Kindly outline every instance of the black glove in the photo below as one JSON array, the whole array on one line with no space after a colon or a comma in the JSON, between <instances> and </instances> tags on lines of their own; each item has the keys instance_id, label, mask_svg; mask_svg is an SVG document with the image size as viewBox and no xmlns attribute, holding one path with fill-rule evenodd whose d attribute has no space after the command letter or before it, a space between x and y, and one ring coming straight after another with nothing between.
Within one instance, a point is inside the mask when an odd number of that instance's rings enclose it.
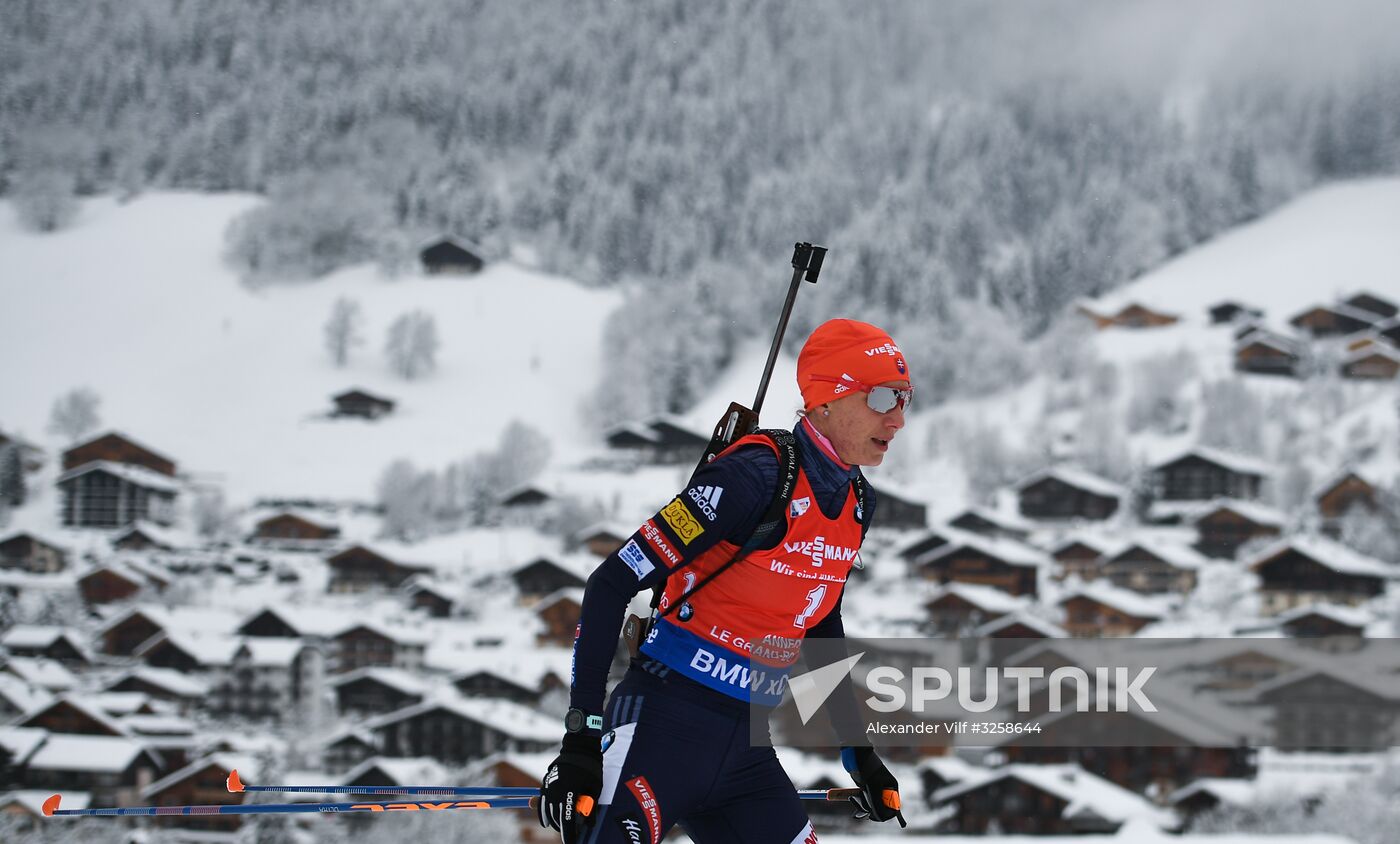
<instances>
[{"instance_id":1,"label":"black glove","mask_svg":"<svg viewBox=\"0 0 1400 844\"><path fill-rule=\"evenodd\" d=\"M541 784L541 794L538 805L538 816L541 826L560 831L562 844L574 844L583 840L585 831L593 816L602 787L603 756L599 736L571 733L564 736L560 753L547 769Z\"/></svg>"},{"instance_id":2,"label":"black glove","mask_svg":"<svg viewBox=\"0 0 1400 844\"><path fill-rule=\"evenodd\" d=\"M853 816L857 819L869 818L880 823L897 818L902 829L908 825L902 815L897 780L888 770L872 747L848 747L842 749L842 764L851 775L862 794L849 798L856 809Z\"/></svg>"}]
</instances>

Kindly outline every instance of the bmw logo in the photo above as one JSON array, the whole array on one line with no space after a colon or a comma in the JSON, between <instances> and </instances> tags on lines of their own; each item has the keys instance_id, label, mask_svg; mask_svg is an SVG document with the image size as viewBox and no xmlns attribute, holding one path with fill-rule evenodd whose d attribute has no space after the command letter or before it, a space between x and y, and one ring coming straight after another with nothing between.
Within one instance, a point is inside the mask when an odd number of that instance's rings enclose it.
<instances>
[{"instance_id":1,"label":"bmw logo","mask_svg":"<svg viewBox=\"0 0 1400 844\"><path fill-rule=\"evenodd\" d=\"M689 603L685 603L678 611L679 619L683 622L687 622L693 617L694 611L692 607Z\"/></svg>"}]
</instances>

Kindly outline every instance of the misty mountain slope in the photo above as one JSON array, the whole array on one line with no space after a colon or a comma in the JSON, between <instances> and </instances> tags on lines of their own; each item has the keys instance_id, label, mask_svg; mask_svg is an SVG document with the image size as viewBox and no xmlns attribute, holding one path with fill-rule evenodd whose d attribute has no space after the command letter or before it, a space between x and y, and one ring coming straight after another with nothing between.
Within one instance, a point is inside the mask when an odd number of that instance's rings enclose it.
<instances>
[{"instance_id":1,"label":"misty mountain slope","mask_svg":"<svg viewBox=\"0 0 1400 844\"><path fill-rule=\"evenodd\" d=\"M103 428L115 428L177 461L181 471L224 486L235 502L266 494L369 499L385 465L400 456L433 467L492 446L511 419L526 421L564 449L586 437L579 409L599 378L599 338L604 316L621 302L617 292L591 290L510 264L491 264L480 276L427 278L414 272L389 281L369 267L352 268L313 284L249 290L219 261L227 222L257 200L243 195L150 194L122 206L109 199L88 200L75 227L49 236L23 232L6 205L0 225L0 358L6 361L5 387L0 393L0 426L52 449L64 446L44 432L51 404L61 393L85 384L100 393ZM433 315L441 345L437 372L406 382L391 373L382 354L388 325L400 315L416 308ZM364 342L344 369L336 369L323 346L322 330L337 297L356 299L364 311ZM399 402L394 413L380 421L326 420L333 394L357 386Z\"/></svg>"}]
</instances>

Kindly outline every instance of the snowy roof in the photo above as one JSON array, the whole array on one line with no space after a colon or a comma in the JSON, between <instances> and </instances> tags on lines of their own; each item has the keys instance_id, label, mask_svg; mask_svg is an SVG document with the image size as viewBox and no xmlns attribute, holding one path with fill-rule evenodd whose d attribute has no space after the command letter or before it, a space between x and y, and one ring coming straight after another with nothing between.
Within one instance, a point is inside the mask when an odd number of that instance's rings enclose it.
<instances>
[{"instance_id":1,"label":"snowy roof","mask_svg":"<svg viewBox=\"0 0 1400 844\"><path fill-rule=\"evenodd\" d=\"M1109 555L1116 554L1127 546L1127 540L1120 538L1107 536L1094 532L1080 530L1069 534L1065 538L1051 546L1049 550L1052 555L1056 554L1074 545L1079 544L1097 551L1102 555Z\"/></svg>"},{"instance_id":2,"label":"snowy roof","mask_svg":"<svg viewBox=\"0 0 1400 844\"><path fill-rule=\"evenodd\" d=\"M1017 514L982 506L971 506L961 511L948 520L948 524L966 517L971 516L985 520L1004 530L1027 533L1036 530L1038 526L1034 523Z\"/></svg>"},{"instance_id":3,"label":"snowy roof","mask_svg":"<svg viewBox=\"0 0 1400 844\"><path fill-rule=\"evenodd\" d=\"M1354 350L1345 357L1343 364L1350 364L1374 357L1382 358L1394 362L1400 363L1400 353L1385 344L1379 343L1374 343Z\"/></svg>"},{"instance_id":4,"label":"snowy roof","mask_svg":"<svg viewBox=\"0 0 1400 844\"><path fill-rule=\"evenodd\" d=\"M253 665L267 667L285 667L291 665L300 653L309 646L299 638L262 637L244 637L231 656L231 661L237 660L240 654L246 651L249 659Z\"/></svg>"},{"instance_id":5,"label":"snowy roof","mask_svg":"<svg viewBox=\"0 0 1400 844\"><path fill-rule=\"evenodd\" d=\"M387 781L375 785L410 786L439 785L447 783L449 775L448 770L436 760L430 757L396 758L375 756L364 760L341 777L340 784L349 784L371 770L377 770L385 775Z\"/></svg>"},{"instance_id":6,"label":"snowy roof","mask_svg":"<svg viewBox=\"0 0 1400 844\"><path fill-rule=\"evenodd\" d=\"M163 492L176 493L180 490L179 484L167 475L159 473L142 466L99 460L83 464L60 475L55 482L60 484L95 471L101 471L119 478L139 487Z\"/></svg>"},{"instance_id":7,"label":"snowy roof","mask_svg":"<svg viewBox=\"0 0 1400 844\"><path fill-rule=\"evenodd\" d=\"M45 649L61 638L66 638L80 653L85 650L83 636L72 628L18 624L6 631L0 638L0 647L30 649Z\"/></svg>"},{"instance_id":8,"label":"snowy roof","mask_svg":"<svg viewBox=\"0 0 1400 844\"><path fill-rule=\"evenodd\" d=\"M1395 578L1400 572L1395 567L1374 558L1361 554L1342 544L1319 536L1309 535L1299 535L1278 542L1264 549L1248 564L1248 568L1255 569L1291 549L1338 573L1387 578Z\"/></svg>"},{"instance_id":9,"label":"snowy roof","mask_svg":"<svg viewBox=\"0 0 1400 844\"><path fill-rule=\"evenodd\" d=\"M98 692L83 695L84 702L114 717L120 717L137 713L142 709L159 709L166 705L162 702L154 700L143 692Z\"/></svg>"},{"instance_id":10,"label":"snowy roof","mask_svg":"<svg viewBox=\"0 0 1400 844\"><path fill-rule=\"evenodd\" d=\"M206 682L172 669L152 667L143 665L130 669L108 684L107 689L115 686L130 678L138 679L182 697L197 698L207 694L209 686Z\"/></svg>"},{"instance_id":11,"label":"snowy roof","mask_svg":"<svg viewBox=\"0 0 1400 844\"><path fill-rule=\"evenodd\" d=\"M1279 527L1283 526L1287 520L1286 514L1277 509L1257 502L1221 497L1213 500L1208 504L1202 505L1190 518L1194 522L1214 513L1224 510L1229 510L1257 524Z\"/></svg>"},{"instance_id":12,"label":"snowy roof","mask_svg":"<svg viewBox=\"0 0 1400 844\"><path fill-rule=\"evenodd\" d=\"M1302 667L1257 685L1253 689L1256 698L1270 692L1286 687L1315 676L1325 676L1343 684L1369 693L1392 702L1400 702L1400 678L1394 675L1362 670L1364 666L1340 662L1335 664L1313 665Z\"/></svg>"},{"instance_id":13,"label":"snowy roof","mask_svg":"<svg viewBox=\"0 0 1400 844\"><path fill-rule=\"evenodd\" d=\"M79 681L76 675L59 662L43 657L26 657L12 656L7 658L3 666L3 670L16 676L31 685L50 691L63 691L74 688L78 685Z\"/></svg>"},{"instance_id":14,"label":"snowy roof","mask_svg":"<svg viewBox=\"0 0 1400 844\"><path fill-rule=\"evenodd\" d=\"M1312 498L1319 498L1331 491L1349 478L1353 477L1370 487L1377 488L1377 484L1364 473L1352 466L1345 466L1326 478L1326 479L1313 487Z\"/></svg>"},{"instance_id":15,"label":"snowy roof","mask_svg":"<svg viewBox=\"0 0 1400 844\"><path fill-rule=\"evenodd\" d=\"M56 793L51 790L16 790L0 794L0 817L10 806L18 806L35 816L44 816L43 804ZM87 792L69 791L56 792L61 798L62 809L87 809L91 802L91 794Z\"/></svg>"},{"instance_id":16,"label":"snowy roof","mask_svg":"<svg viewBox=\"0 0 1400 844\"><path fill-rule=\"evenodd\" d=\"M1025 612L1012 612L985 623L974 629L971 634L974 637L988 637L1004 629L1018 624L1029 628L1048 638L1068 638L1069 634L1065 630L1058 626Z\"/></svg>"},{"instance_id":17,"label":"snowy roof","mask_svg":"<svg viewBox=\"0 0 1400 844\"><path fill-rule=\"evenodd\" d=\"M240 628L264 613L269 613L301 635L328 638L354 625L362 614L348 608L343 609L316 605L296 606L268 605L246 616L239 625Z\"/></svg>"},{"instance_id":18,"label":"snowy roof","mask_svg":"<svg viewBox=\"0 0 1400 844\"><path fill-rule=\"evenodd\" d=\"M63 694L55 698L42 708L30 711L23 716L23 720L27 722L56 707L65 704L77 710L115 735L122 736L129 734L128 729L101 707L100 701L94 697L71 694Z\"/></svg>"},{"instance_id":19,"label":"snowy roof","mask_svg":"<svg viewBox=\"0 0 1400 844\"><path fill-rule=\"evenodd\" d=\"M1213 447L1201 445L1194 445L1171 453L1169 457L1154 462L1149 468L1155 471L1190 456L1195 456L1241 474L1267 476L1273 473L1274 467L1262 460L1229 452Z\"/></svg>"},{"instance_id":20,"label":"snowy roof","mask_svg":"<svg viewBox=\"0 0 1400 844\"><path fill-rule=\"evenodd\" d=\"M577 587L561 587L538 601L533 609L537 613L561 601L569 600L581 606L585 589Z\"/></svg>"},{"instance_id":21,"label":"snowy roof","mask_svg":"<svg viewBox=\"0 0 1400 844\"><path fill-rule=\"evenodd\" d=\"M170 736L193 737L196 726L193 721L179 716L164 714L156 715L131 715L122 719L121 723L130 729L132 733L138 736Z\"/></svg>"},{"instance_id":22,"label":"snowy roof","mask_svg":"<svg viewBox=\"0 0 1400 844\"><path fill-rule=\"evenodd\" d=\"M1356 607L1326 603L1299 606L1289 610L1276 617L1277 622L1280 626L1313 615L1320 616L1347 626L1363 629L1374 620L1372 615Z\"/></svg>"},{"instance_id":23,"label":"snowy roof","mask_svg":"<svg viewBox=\"0 0 1400 844\"><path fill-rule=\"evenodd\" d=\"M179 606L167 608L159 605L141 604L129 609L102 626L98 632L104 634L139 613L154 624L168 632L186 632L196 634L230 634L239 626L239 615L225 608L212 606Z\"/></svg>"},{"instance_id":24,"label":"snowy roof","mask_svg":"<svg viewBox=\"0 0 1400 844\"><path fill-rule=\"evenodd\" d=\"M220 635L201 635L178 632L156 634L137 648L133 655L139 658L143 658L159 646L167 644L186 654L199 665L207 668L228 666L239 644L236 640Z\"/></svg>"},{"instance_id":25,"label":"snowy roof","mask_svg":"<svg viewBox=\"0 0 1400 844\"><path fill-rule=\"evenodd\" d=\"M946 596L952 595L960 598L980 609L990 612L1009 613L1025 607L1027 602L1024 598L1012 595L1002 590L986 585L952 582L936 588L925 603L930 604Z\"/></svg>"},{"instance_id":26,"label":"snowy roof","mask_svg":"<svg viewBox=\"0 0 1400 844\"><path fill-rule=\"evenodd\" d=\"M150 539L159 545L171 549L189 548L197 544L197 540L187 532L174 528L157 524L146 520L139 520L129 525L112 533L111 541L115 543L128 536L138 532Z\"/></svg>"},{"instance_id":27,"label":"snowy roof","mask_svg":"<svg viewBox=\"0 0 1400 844\"><path fill-rule=\"evenodd\" d=\"M1010 764L964 782L947 786L934 793L933 800L943 803L1002 779L1013 778L1053 795L1068 803L1061 815L1067 819L1084 816L1095 816L1111 822L1122 823L1135 818L1145 820L1160 829L1171 829L1177 825L1175 816L1170 812L1155 806L1145 798L1116 784L1088 772L1073 764L1036 765L1028 764Z\"/></svg>"},{"instance_id":28,"label":"snowy roof","mask_svg":"<svg viewBox=\"0 0 1400 844\"><path fill-rule=\"evenodd\" d=\"M1063 604L1076 597L1084 597L1121 611L1136 618L1145 619L1159 619L1165 617L1168 609L1160 598L1146 596L1133 591L1117 587L1104 582L1095 581L1078 586L1064 595L1058 603Z\"/></svg>"},{"instance_id":29,"label":"snowy roof","mask_svg":"<svg viewBox=\"0 0 1400 844\"><path fill-rule=\"evenodd\" d=\"M1109 558L1110 563L1137 548L1159 558L1175 568L1195 570L1203 566L1207 561L1202 555L1187 546L1173 544L1147 538L1139 538L1132 541L1128 547Z\"/></svg>"},{"instance_id":30,"label":"snowy roof","mask_svg":"<svg viewBox=\"0 0 1400 844\"><path fill-rule=\"evenodd\" d=\"M544 715L533 709L507 701L457 698L440 698L428 700L375 718L361 725L367 730L376 730L440 709L489 727L516 739L538 741L557 742L560 734L558 720Z\"/></svg>"},{"instance_id":31,"label":"snowy roof","mask_svg":"<svg viewBox=\"0 0 1400 844\"><path fill-rule=\"evenodd\" d=\"M0 747L9 753L14 764L18 765L23 763L35 750L41 746L48 735L48 731L41 728L2 726L0 730Z\"/></svg>"},{"instance_id":32,"label":"snowy roof","mask_svg":"<svg viewBox=\"0 0 1400 844\"><path fill-rule=\"evenodd\" d=\"M971 549L1004 561L1009 564L1026 567L1038 567L1048 565L1051 560L1039 550L1018 541L1002 537L988 537L965 531L958 531L955 536L950 534L948 543L916 557L914 561L915 565L921 567L963 549Z\"/></svg>"},{"instance_id":33,"label":"snowy roof","mask_svg":"<svg viewBox=\"0 0 1400 844\"><path fill-rule=\"evenodd\" d=\"M124 737L98 736L50 733L45 741L33 755L27 766L32 771L83 771L109 773L118 773L125 770L140 755L150 753L139 741Z\"/></svg>"},{"instance_id":34,"label":"snowy roof","mask_svg":"<svg viewBox=\"0 0 1400 844\"><path fill-rule=\"evenodd\" d=\"M351 621L345 624L332 638L338 638L358 629L368 630L399 645L412 646L426 646L433 638L432 633L420 627L413 627L395 622L368 618Z\"/></svg>"},{"instance_id":35,"label":"snowy roof","mask_svg":"<svg viewBox=\"0 0 1400 844\"><path fill-rule=\"evenodd\" d=\"M1246 807L1253 803L1257 795L1257 783L1251 780L1206 777L1198 779L1186 786L1179 788L1168 796L1168 802L1174 806L1198 794L1205 793L1216 797L1220 802L1239 807Z\"/></svg>"},{"instance_id":36,"label":"snowy roof","mask_svg":"<svg viewBox=\"0 0 1400 844\"><path fill-rule=\"evenodd\" d=\"M363 679L370 679L408 695L422 695L428 689L418 676L396 669L377 667L365 667L327 679L327 685L336 688Z\"/></svg>"},{"instance_id":37,"label":"snowy roof","mask_svg":"<svg viewBox=\"0 0 1400 844\"><path fill-rule=\"evenodd\" d=\"M1054 478L1070 486L1101 496L1117 498L1125 498L1128 491L1121 485L1077 467L1066 465L1061 465L1044 468L1015 485L1016 490L1022 490L1044 479Z\"/></svg>"},{"instance_id":38,"label":"snowy roof","mask_svg":"<svg viewBox=\"0 0 1400 844\"><path fill-rule=\"evenodd\" d=\"M214 753L198 759L143 788L141 792L141 797L147 799L171 786L205 770L212 765L227 773L237 769L245 781L256 783L259 766L256 755L245 753Z\"/></svg>"},{"instance_id":39,"label":"snowy roof","mask_svg":"<svg viewBox=\"0 0 1400 844\"><path fill-rule=\"evenodd\" d=\"M1308 314L1318 311L1326 311L1361 321L1372 325L1383 318L1378 314L1338 302L1329 304L1317 304L1309 306L1289 317L1289 322L1292 323Z\"/></svg>"},{"instance_id":40,"label":"snowy roof","mask_svg":"<svg viewBox=\"0 0 1400 844\"><path fill-rule=\"evenodd\" d=\"M0 701L6 701L14 709L20 712L25 713L51 702L52 696L45 690L32 686L20 678L10 674L0 673Z\"/></svg>"},{"instance_id":41,"label":"snowy roof","mask_svg":"<svg viewBox=\"0 0 1400 844\"><path fill-rule=\"evenodd\" d=\"M527 649L505 648L470 648L440 647L432 646L425 656L425 665L452 674L454 683L465 677L480 673L489 673L528 689L539 689L545 678L551 674L561 679L568 678L572 651L568 648L533 646Z\"/></svg>"}]
</instances>

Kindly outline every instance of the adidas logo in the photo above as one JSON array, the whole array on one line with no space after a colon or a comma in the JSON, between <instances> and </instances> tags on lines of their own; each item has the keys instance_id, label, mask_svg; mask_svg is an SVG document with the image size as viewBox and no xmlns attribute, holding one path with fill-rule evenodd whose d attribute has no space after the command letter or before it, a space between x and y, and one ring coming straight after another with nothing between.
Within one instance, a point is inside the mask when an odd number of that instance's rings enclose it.
<instances>
[{"instance_id":1,"label":"adidas logo","mask_svg":"<svg viewBox=\"0 0 1400 844\"><path fill-rule=\"evenodd\" d=\"M709 521L714 522L717 517L716 510L723 492L723 487L705 486L691 488L688 493L689 498L696 504Z\"/></svg>"},{"instance_id":2,"label":"adidas logo","mask_svg":"<svg viewBox=\"0 0 1400 844\"><path fill-rule=\"evenodd\" d=\"M838 395L850 390L851 388L843 384L839 384L833 389L834 394ZM849 374L843 373L841 377L843 380L850 381L854 380Z\"/></svg>"}]
</instances>

